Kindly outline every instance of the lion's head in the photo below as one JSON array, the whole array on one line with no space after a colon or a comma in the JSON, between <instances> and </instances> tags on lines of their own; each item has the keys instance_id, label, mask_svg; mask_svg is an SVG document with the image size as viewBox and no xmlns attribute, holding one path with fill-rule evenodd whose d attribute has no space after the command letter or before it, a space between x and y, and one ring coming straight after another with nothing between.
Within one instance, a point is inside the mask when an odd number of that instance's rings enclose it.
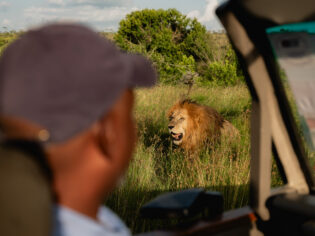
<instances>
[{"instance_id":1,"label":"lion's head","mask_svg":"<svg viewBox=\"0 0 315 236\"><path fill-rule=\"evenodd\" d=\"M210 143L217 139L220 135L221 129L223 126L224 119L220 116L218 112L213 109L209 107L203 106L191 101L186 99L187 100L181 100L171 107L168 113L168 117L169 121L168 126L169 132L171 135L172 140L174 144L180 146L187 151L191 151L200 147L207 142Z\"/></svg>"},{"instance_id":2,"label":"lion's head","mask_svg":"<svg viewBox=\"0 0 315 236\"><path fill-rule=\"evenodd\" d=\"M171 109L168 116L169 120L168 128L172 138L175 145L179 145L181 144L186 133L187 128L189 119L188 112L185 108L176 106Z\"/></svg>"}]
</instances>

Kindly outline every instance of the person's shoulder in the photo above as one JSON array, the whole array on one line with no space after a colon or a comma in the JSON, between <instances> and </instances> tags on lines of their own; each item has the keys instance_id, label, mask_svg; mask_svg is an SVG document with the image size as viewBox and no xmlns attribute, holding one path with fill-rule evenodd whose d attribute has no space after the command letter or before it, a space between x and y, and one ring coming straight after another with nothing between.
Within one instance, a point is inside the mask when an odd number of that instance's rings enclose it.
<instances>
[{"instance_id":1,"label":"person's shoulder","mask_svg":"<svg viewBox=\"0 0 315 236\"><path fill-rule=\"evenodd\" d=\"M122 220L110 209L104 206L101 206L99 209L98 217L101 223L107 228L111 231L119 234L120 235L129 235L131 234L130 231Z\"/></svg>"},{"instance_id":2,"label":"person's shoulder","mask_svg":"<svg viewBox=\"0 0 315 236\"><path fill-rule=\"evenodd\" d=\"M109 209L103 206L99 210L98 216L99 220L97 221L85 215L63 206L56 205L54 211L54 217L55 219L53 236L79 236L83 235L96 236L102 235L129 236L130 232L124 223L120 220L118 216Z\"/></svg>"}]
</instances>

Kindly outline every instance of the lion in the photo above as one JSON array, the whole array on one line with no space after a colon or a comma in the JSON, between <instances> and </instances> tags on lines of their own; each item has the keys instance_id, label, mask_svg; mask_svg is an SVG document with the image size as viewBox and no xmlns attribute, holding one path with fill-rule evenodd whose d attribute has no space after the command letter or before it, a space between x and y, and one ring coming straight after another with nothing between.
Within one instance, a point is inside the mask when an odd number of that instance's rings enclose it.
<instances>
[{"instance_id":1,"label":"lion","mask_svg":"<svg viewBox=\"0 0 315 236\"><path fill-rule=\"evenodd\" d=\"M221 136L230 137L234 137L239 135L239 131L228 121L223 118L216 110L208 106L201 105L188 99L185 99L178 102L170 108L167 115L169 120L168 127L173 143L188 152L193 152L207 145L212 145L219 140Z\"/></svg>"}]
</instances>

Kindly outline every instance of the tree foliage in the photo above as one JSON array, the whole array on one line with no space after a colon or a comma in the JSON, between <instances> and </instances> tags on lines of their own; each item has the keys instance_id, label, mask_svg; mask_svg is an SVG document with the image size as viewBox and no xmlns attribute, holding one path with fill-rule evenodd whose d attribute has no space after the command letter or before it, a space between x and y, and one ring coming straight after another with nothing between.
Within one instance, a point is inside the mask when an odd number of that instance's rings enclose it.
<instances>
[{"instance_id":1,"label":"tree foliage","mask_svg":"<svg viewBox=\"0 0 315 236\"><path fill-rule=\"evenodd\" d=\"M240 64L235 53L230 44L228 44L223 48L221 48L222 54L222 58L219 60L212 61L209 63L202 65L198 68L201 72L204 77L200 78L202 84L208 84L225 86L229 86L244 82L244 77L241 69Z\"/></svg>"},{"instance_id":2,"label":"tree foliage","mask_svg":"<svg viewBox=\"0 0 315 236\"><path fill-rule=\"evenodd\" d=\"M126 16L120 23L119 29L114 39L118 46L123 49L130 52L135 52L143 54L150 58L154 63L160 75L160 82L177 82L186 72L196 72L196 63L199 61L210 61L213 57L209 46L207 43L207 33L205 27L200 24L196 19L190 19L183 15L175 9L163 10L144 9L146 10L135 11Z\"/></svg>"},{"instance_id":3,"label":"tree foliage","mask_svg":"<svg viewBox=\"0 0 315 236\"><path fill-rule=\"evenodd\" d=\"M19 35L23 33L24 32L20 32L18 33L14 31L9 31L11 32L1 32L0 35L0 55L1 55L5 48L12 42L19 37Z\"/></svg>"},{"instance_id":4,"label":"tree foliage","mask_svg":"<svg viewBox=\"0 0 315 236\"><path fill-rule=\"evenodd\" d=\"M121 49L131 52L143 54L152 60L159 73L160 82L165 83L176 83L183 80L184 76L193 74L195 82L202 84L221 85L233 85L243 81L243 77L236 55L223 33L219 34L219 39L213 34L206 31L205 27L195 19L188 18L175 9L163 10L144 9L146 10L135 11L126 16L120 23L118 31L114 36L114 40Z\"/></svg>"}]
</instances>

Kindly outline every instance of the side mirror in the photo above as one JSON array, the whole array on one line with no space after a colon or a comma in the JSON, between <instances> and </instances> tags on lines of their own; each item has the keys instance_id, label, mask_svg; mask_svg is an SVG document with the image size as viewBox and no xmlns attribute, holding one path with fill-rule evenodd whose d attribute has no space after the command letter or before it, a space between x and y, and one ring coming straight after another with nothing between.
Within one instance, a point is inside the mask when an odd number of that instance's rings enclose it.
<instances>
[{"instance_id":1,"label":"side mirror","mask_svg":"<svg viewBox=\"0 0 315 236\"><path fill-rule=\"evenodd\" d=\"M204 218L210 219L215 218L221 216L223 209L223 197L221 193L215 192L204 191L203 189L189 189L181 191L168 193L159 196L143 206L140 210L141 216L145 218L166 219L185 219L195 217L200 215Z\"/></svg>"}]
</instances>

